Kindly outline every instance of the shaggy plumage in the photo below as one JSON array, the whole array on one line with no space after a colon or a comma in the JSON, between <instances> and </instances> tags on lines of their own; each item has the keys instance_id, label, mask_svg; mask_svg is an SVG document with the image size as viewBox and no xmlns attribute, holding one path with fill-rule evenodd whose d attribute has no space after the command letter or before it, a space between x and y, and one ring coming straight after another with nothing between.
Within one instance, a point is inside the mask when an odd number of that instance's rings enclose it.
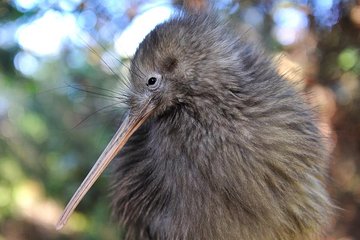
<instances>
[{"instance_id":1,"label":"shaggy plumage","mask_svg":"<svg viewBox=\"0 0 360 240\"><path fill-rule=\"evenodd\" d=\"M157 108L144 124L130 139L116 161L114 170L112 192L114 214L126 230L126 240L155 240L179 239L200 240L204 239L227 240L300 240L317 239L328 219L329 210L331 205L323 185L325 164L328 155L311 111L302 98L276 71L271 62L257 46L247 42L244 38L233 32L227 24L208 14L184 14L156 27L141 43L132 62L128 104L130 112L134 112L146 101ZM148 82L152 76L157 80L155 84Z\"/></svg>"}]
</instances>

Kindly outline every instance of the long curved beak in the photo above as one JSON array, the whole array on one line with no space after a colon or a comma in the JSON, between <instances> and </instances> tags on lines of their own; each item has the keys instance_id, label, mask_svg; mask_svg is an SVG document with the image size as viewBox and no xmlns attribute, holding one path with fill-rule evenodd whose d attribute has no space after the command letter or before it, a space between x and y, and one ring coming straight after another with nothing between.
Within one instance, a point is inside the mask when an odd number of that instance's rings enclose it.
<instances>
[{"instance_id":1,"label":"long curved beak","mask_svg":"<svg viewBox=\"0 0 360 240\"><path fill-rule=\"evenodd\" d=\"M84 196L113 159L125 144L130 137L142 124L146 120L153 110L148 107L148 103L139 114L135 115L128 114L128 115L123 122L107 146L88 174L67 205L58 221L56 226L56 230L62 229L67 222L73 212Z\"/></svg>"}]
</instances>

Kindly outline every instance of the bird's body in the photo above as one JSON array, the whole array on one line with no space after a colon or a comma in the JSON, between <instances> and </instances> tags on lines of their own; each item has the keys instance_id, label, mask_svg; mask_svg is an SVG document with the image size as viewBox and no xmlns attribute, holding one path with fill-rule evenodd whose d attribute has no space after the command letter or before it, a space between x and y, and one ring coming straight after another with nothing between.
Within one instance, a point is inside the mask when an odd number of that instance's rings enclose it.
<instances>
[{"instance_id":1,"label":"bird's body","mask_svg":"<svg viewBox=\"0 0 360 240\"><path fill-rule=\"evenodd\" d=\"M276 71L267 57L241 37L231 32L231 28L214 17L204 14L191 14L177 17L155 28L140 45L132 63L130 89L128 102L130 113L140 114L139 106L147 105L154 109L146 121L130 138L118 158L115 166L112 190L114 214L126 230L126 240L204 239L225 240L300 240L316 239L327 220L330 205L323 183L325 177L324 168L327 152L310 110L301 97Z\"/></svg>"}]
</instances>

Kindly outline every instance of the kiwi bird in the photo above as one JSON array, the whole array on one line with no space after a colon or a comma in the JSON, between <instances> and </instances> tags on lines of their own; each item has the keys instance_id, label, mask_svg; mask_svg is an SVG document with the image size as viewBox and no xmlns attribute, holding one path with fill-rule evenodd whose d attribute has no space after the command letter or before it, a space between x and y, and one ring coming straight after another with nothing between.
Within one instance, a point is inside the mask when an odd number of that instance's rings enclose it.
<instances>
[{"instance_id":1,"label":"kiwi bird","mask_svg":"<svg viewBox=\"0 0 360 240\"><path fill-rule=\"evenodd\" d=\"M324 186L327 152L324 139L316 126L314 114L298 92L278 74L269 57L255 44L250 43L244 35L234 32L230 26L211 13L195 14L179 15L158 26L150 32L139 46L132 61L129 85L127 91L128 114L117 132L71 200L57 226L60 230L78 203L112 159L116 159L112 165L113 179L111 188L113 214L126 230L125 239L132 240L199 239L232 240L307 240L320 238L324 227L327 223L331 205Z\"/></svg>"}]
</instances>

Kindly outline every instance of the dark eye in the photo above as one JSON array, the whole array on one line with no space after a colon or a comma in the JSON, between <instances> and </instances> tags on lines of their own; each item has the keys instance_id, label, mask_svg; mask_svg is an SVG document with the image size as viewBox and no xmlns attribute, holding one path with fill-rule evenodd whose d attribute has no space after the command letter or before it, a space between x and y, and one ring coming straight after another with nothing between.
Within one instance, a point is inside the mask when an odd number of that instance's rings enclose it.
<instances>
[{"instance_id":1,"label":"dark eye","mask_svg":"<svg viewBox=\"0 0 360 240\"><path fill-rule=\"evenodd\" d=\"M158 78L152 77L148 79L148 84L146 85L154 85L156 83L157 79Z\"/></svg>"}]
</instances>

